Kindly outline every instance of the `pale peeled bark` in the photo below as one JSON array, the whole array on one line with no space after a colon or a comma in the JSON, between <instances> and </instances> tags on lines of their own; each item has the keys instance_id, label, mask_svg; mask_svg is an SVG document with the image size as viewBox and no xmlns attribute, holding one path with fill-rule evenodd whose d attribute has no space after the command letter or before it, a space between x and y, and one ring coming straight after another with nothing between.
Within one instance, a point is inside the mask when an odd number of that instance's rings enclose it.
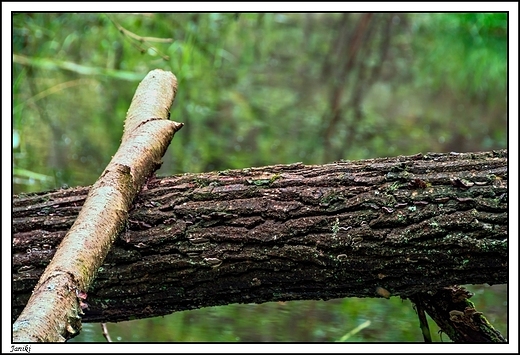
<instances>
[{"instance_id":1,"label":"pale peeled bark","mask_svg":"<svg viewBox=\"0 0 520 355\"><path fill-rule=\"evenodd\" d=\"M92 281L118 234L126 224L128 213L134 198L141 189L146 180L161 164L161 159L175 134L184 124L168 121L168 114L177 90L177 81L173 73L160 70L153 70L140 82L128 111L121 146L98 180L92 187L78 217L60 245L53 259L44 272L34 290L24 310L13 325L13 342L51 342L64 341L78 333L81 328L81 304Z\"/></svg>"}]
</instances>

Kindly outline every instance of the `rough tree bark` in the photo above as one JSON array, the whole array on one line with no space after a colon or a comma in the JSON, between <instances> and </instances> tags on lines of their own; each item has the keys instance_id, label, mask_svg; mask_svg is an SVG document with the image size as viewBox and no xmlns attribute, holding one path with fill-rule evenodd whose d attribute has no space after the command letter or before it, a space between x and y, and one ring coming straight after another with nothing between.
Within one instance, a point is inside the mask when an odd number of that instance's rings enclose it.
<instances>
[{"instance_id":1,"label":"rough tree bark","mask_svg":"<svg viewBox=\"0 0 520 355\"><path fill-rule=\"evenodd\" d=\"M387 297L394 295L405 297L434 292L454 284L506 283L508 274L507 150L480 153L448 154L433 153L350 162L344 161L318 166L295 164L197 174L189 174L150 180L135 200L126 230L122 233L101 267L88 293L88 309L83 317L86 322L118 321L162 315L177 311L217 305L303 299L327 299L353 296L362 297ZM13 320L23 306L43 269L53 255L55 248L74 220L85 198L88 187L14 196L13 223L14 232L13 245Z\"/></svg>"},{"instance_id":2,"label":"rough tree bark","mask_svg":"<svg viewBox=\"0 0 520 355\"><path fill-rule=\"evenodd\" d=\"M168 120L170 108L177 90L177 81L173 73L160 70L152 70L139 84L127 114L121 145L100 177L89 191L82 209L67 233L61 241L52 260L47 266L35 287L25 307L13 325L13 341L18 342L51 342L64 341L78 333L81 328L81 316L85 294L115 240L126 224L129 210L135 197L151 174L161 165L161 160L175 132L181 128L182 124Z\"/></svg>"},{"instance_id":3,"label":"rough tree bark","mask_svg":"<svg viewBox=\"0 0 520 355\"><path fill-rule=\"evenodd\" d=\"M416 309L421 319L421 309L427 312L437 324L449 337L453 342L472 342L485 343L492 342L494 343L507 341L487 320L483 315L483 313L476 310L473 303L469 299L473 295L462 287L454 286L450 286L434 291L423 293L418 293L408 298L415 304ZM427 324L425 319L421 320L421 328L423 328L423 324Z\"/></svg>"}]
</instances>

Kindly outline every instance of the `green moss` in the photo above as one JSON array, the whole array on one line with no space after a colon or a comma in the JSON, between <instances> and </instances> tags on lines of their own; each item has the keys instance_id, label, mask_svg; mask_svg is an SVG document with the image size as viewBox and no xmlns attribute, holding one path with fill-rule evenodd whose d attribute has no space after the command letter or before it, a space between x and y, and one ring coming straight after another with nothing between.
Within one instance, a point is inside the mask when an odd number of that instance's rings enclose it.
<instances>
[{"instance_id":1,"label":"green moss","mask_svg":"<svg viewBox=\"0 0 520 355\"><path fill-rule=\"evenodd\" d=\"M251 183L257 186L263 186L268 185L272 182L271 181L270 179L258 179L256 180L251 180L250 184Z\"/></svg>"},{"instance_id":2,"label":"green moss","mask_svg":"<svg viewBox=\"0 0 520 355\"><path fill-rule=\"evenodd\" d=\"M327 206L333 202L341 200L343 200L343 197L339 194L335 192L331 192L324 196L320 201L320 205L322 205Z\"/></svg>"},{"instance_id":3,"label":"green moss","mask_svg":"<svg viewBox=\"0 0 520 355\"><path fill-rule=\"evenodd\" d=\"M388 189L388 191L394 191L400 188L401 186L401 184L399 182L395 181Z\"/></svg>"},{"instance_id":4,"label":"green moss","mask_svg":"<svg viewBox=\"0 0 520 355\"><path fill-rule=\"evenodd\" d=\"M200 188L205 187L209 185L209 181L205 179L196 178L194 181L195 185Z\"/></svg>"},{"instance_id":5,"label":"green moss","mask_svg":"<svg viewBox=\"0 0 520 355\"><path fill-rule=\"evenodd\" d=\"M281 177L281 175L279 174L275 174L271 177L270 181L270 185L271 184L275 181Z\"/></svg>"},{"instance_id":6,"label":"green moss","mask_svg":"<svg viewBox=\"0 0 520 355\"><path fill-rule=\"evenodd\" d=\"M332 227L332 234L333 232L332 238L336 238L337 234L339 230L339 218L336 218L336 219Z\"/></svg>"}]
</instances>

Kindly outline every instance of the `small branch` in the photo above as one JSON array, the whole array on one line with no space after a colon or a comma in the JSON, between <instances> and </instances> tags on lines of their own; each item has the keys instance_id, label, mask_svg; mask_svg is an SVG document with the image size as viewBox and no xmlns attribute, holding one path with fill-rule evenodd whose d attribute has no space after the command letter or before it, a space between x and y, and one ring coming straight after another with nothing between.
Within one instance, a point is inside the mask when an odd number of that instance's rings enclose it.
<instances>
[{"instance_id":1,"label":"small branch","mask_svg":"<svg viewBox=\"0 0 520 355\"><path fill-rule=\"evenodd\" d=\"M122 26L114 19L108 15L107 16L113 23L117 28L122 35L128 38L130 43L135 47L142 53L144 53L147 51L141 47L140 44L144 45L148 49L152 50L162 57L163 60L168 61L169 57L160 51L156 48L147 44L147 42L166 43L172 43L174 38L165 38L147 37L143 37L136 34L126 29ZM132 40L139 42L139 44L132 42Z\"/></svg>"},{"instance_id":2,"label":"small branch","mask_svg":"<svg viewBox=\"0 0 520 355\"><path fill-rule=\"evenodd\" d=\"M441 330L449 336L452 341L459 343L463 342L484 343L503 343L508 341L487 321L482 312L476 310L473 303L468 299L474 295L462 287L456 286L450 286L439 290L433 294L429 293L423 293L417 294L410 298L416 305L418 309L420 308L427 312L430 316L437 324Z\"/></svg>"},{"instance_id":3,"label":"small branch","mask_svg":"<svg viewBox=\"0 0 520 355\"><path fill-rule=\"evenodd\" d=\"M27 57L19 54L13 54L12 59L14 63L46 70L66 70L83 75L94 76L96 75L105 77L109 77L129 81L138 81L143 79L143 75L139 73L135 72L116 70L104 68L90 67L67 61L59 61L54 59L44 58Z\"/></svg>"},{"instance_id":4,"label":"small branch","mask_svg":"<svg viewBox=\"0 0 520 355\"><path fill-rule=\"evenodd\" d=\"M138 86L127 116L121 146L101 176L91 189L75 222L62 241L50 263L39 280L25 308L13 325L13 341L18 342L49 342L64 341L76 335L81 327L81 315L86 305L83 301L94 277L119 233L126 224L128 212L134 198L141 189L146 180L160 165L160 161L176 131L181 128L182 124L167 120L168 113L176 93L177 83L175 76L171 73L160 70L154 70L149 73Z\"/></svg>"},{"instance_id":5,"label":"small branch","mask_svg":"<svg viewBox=\"0 0 520 355\"><path fill-rule=\"evenodd\" d=\"M108 331L106 323L101 323L102 333L105 338L107 341L108 342L112 342L111 338Z\"/></svg>"},{"instance_id":6,"label":"small branch","mask_svg":"<svg viewBox=\"0 0 520 355\"><path fill-rule=\"evenodd\" d=\"M420 301L418 300L420 296L416 295L413 296L409 299L414 303L415 307L419 320L421 331L423 335L424 341L427 343L431 343L432 341L431 335L426 315Z\"/></svg>"},{"instance_id":7,"label":"small branch","mask_svg":"<svg viewBox=\"0 0 520 355\"><path fill-rule=\"evenodd\" d=\"M82 78L83 79L77 79L65 82L55 85L32 96L20 104L15 107L15 109L22 105L33 104L37 101L63 90L76 86L83 85L95 82L95 80Z\"/></svg>"}]
</instances>

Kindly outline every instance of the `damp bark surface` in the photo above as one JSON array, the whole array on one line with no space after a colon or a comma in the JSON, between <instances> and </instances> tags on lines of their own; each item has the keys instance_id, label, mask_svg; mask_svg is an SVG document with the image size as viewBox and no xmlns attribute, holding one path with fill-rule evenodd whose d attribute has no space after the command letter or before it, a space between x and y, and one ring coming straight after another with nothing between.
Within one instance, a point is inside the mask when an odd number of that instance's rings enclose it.
<instances>
[{"instance_id":1,"label":"damp bark surface","mask_svg":"<svg viewBox=\"0 0 520 355\"><path fill-rule=\"evenodd\" d=\"M150 179L135 200L125 229L119 236L87 293L88 308L82 318L83 322L110 322L164 315L177 311L235 303L259 303L272 301L353 297L408 297L457 284L506 283L508 274L508 193L507 150L477 153L447 154L433 153L358 161L344 161L310 167L300 163ZM13 320L21 311L40 275L83 204L89 187L83 187L13 197Z\"/></svg>"}]
</instances>

